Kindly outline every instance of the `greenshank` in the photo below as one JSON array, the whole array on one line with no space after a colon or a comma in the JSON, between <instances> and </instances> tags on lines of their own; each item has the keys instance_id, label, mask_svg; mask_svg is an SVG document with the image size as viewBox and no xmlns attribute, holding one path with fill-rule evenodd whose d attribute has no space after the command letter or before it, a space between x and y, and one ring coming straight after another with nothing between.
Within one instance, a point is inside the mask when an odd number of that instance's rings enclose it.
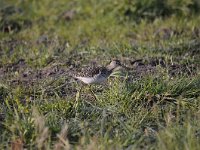
<instances>
[{"instance_id":1,"label":"greenshank","mask_svg":"<svg viewBox=\"0 0 200 150\"><path fill-rule=\"evenodd\" d=\"M105 67L89 67L87 68L81 72L78 73L73 77L81 81L86 84L98 84L103 82L112 74L114 70L121 66L121 64L119 60L112 60L109 65L108 65Z\"/></svg>"}]
</instances>

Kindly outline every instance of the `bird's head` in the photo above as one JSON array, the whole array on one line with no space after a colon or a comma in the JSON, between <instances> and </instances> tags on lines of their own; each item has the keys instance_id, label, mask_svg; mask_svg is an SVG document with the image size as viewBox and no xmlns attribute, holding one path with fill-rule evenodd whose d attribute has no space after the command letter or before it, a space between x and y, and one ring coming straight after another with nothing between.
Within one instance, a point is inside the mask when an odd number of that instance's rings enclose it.
<instances>
[{"instance_id":1,"label":"bird's head","mask_svg":"<svg viewBox=\"0 0 200 150\"><path fill-rule=\"evenodd\" d=\"M115 59L114 60L113 59L107 67L109 70L112 70L120 66L121 66L121 62L119 60Z\"/></svg>"}]
</instances>

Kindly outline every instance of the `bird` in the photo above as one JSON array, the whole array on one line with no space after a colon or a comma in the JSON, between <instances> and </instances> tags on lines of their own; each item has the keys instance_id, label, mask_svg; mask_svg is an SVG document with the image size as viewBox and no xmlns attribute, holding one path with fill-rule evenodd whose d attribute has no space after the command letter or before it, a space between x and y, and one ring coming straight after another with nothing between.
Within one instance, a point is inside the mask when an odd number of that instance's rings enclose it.
<instances>
[{"instance_id":1,"label":"bird","mask_svg":"<svg viewBox=\"0 0 200 150\"><path fill-rule=\"evenodd\" d=\"M73 76L74 78L79 80L86 84L90 84L88 85L95 84L99 84L103 82L113 73L116 68L117 70L117 68L122 66L119 60L115 59L111 61L107 66L103 67L89 67L85 69L81 72L80 72Z\"/></svg>"}]
</instances>

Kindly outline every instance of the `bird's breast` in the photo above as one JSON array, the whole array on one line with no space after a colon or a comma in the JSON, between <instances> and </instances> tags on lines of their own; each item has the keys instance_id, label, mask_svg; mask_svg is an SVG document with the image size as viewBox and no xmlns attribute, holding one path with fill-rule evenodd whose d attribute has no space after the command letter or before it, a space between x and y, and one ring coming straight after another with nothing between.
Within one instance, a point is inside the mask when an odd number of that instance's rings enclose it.
<instances>
[{"instance_id":1,"label":"bird's breast","mask_svg":"<svg viewBox=\"0 0 200 150\"><path fill-rule=\"evenodd\" d=\"M100 83L106 80L106 78L102 76L97 76L99 77L75 77L78 79L87 84L93 84Z\"/></svg>"}]
</instances>

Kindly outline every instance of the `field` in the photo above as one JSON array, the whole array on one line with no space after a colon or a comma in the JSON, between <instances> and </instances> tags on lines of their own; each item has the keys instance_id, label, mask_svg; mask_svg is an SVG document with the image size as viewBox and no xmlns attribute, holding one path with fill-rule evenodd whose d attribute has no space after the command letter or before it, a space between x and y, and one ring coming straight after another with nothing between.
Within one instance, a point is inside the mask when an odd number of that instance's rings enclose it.
<instances>
[{"instance_id":1,"label":"field","mask_svg":"<svg viewBox=\"0 0 200 150\"><path fill-rule=\"evenodd\" d=\"M15 150L26 149L52 149L59 150L64 149L109 150L130 149L195 150L200 150L200 4L198 0L81 0L39 0L0 0L0 149L11 149ZM87 86L81 91L82 83L72 78L73 74L90 65L106 65L113 59L119 59L126 68L121 69L109 78L104 84ZM90 87L95 94L95 98L90 91Z\"/></svg>"}]
</instances>

